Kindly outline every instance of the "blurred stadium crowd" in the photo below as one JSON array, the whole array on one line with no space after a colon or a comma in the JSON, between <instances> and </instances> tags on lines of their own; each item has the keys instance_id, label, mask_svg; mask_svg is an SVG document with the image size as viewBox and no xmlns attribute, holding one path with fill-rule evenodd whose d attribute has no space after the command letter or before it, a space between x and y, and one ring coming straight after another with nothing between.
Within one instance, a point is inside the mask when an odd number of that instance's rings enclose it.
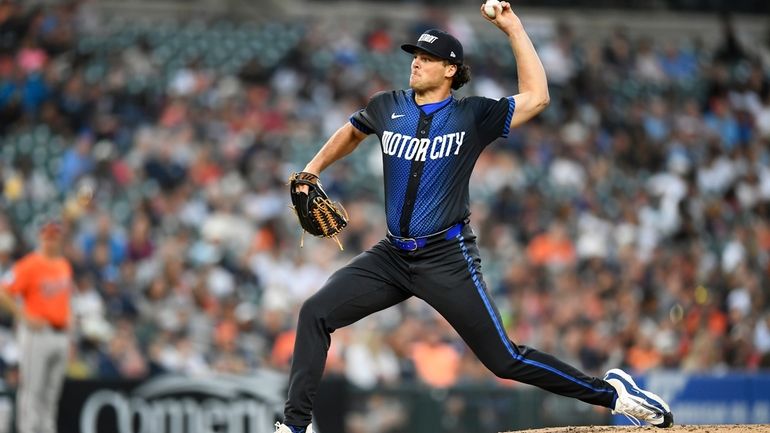
<instances>
[{"instance_id":1,"label":"blurred stadium crowd","mask_svg":"<svg viewBox=\"0 0 770 433\"><path fill-rule=\"evenodd\" d=\"M479 33L462 17L443 17L440 22L415 22L407 33L375 20L360 33L318 23L122 22L116 19L104 25L75 3L32 8L4 1L0 5L0 143L1 159L0 271L6 272L17 258L34 247L36 228L45 218L62 217L67 229L66 254L77 272L70 376L78 378L138 378L165 371L199 375L215 372L244 373L255 367L289 368L297 308L340 265L384 236L379 147L373 138L321 176L329 194L344 203L353 217L340 253L335 243L309 238L300 250L298 226L288 207L287 175L301 168L335 130L376 91L406 85L409 58L397 45L429 25L447 28L465 42L474 78L460 93L500 97L515 93L515 65L503 36ZM491 145L479 161L472 181L473 225L479 235L486 279L514 342L540 347L594 374L618 365L640 372L660 368L700 371L770 367L770 40L740 42L726 21L721 42L713 47L691 39L661 41L630 37L621 29L601 41L579 39L566 22L536 41L551 84L552 104L540 119ZM361 387L415 380L441 387L467 382L495 382L444 321L420 301L414 299L335 333L327 367ZM0 356L7 385L14 386L17 353L9 318L5 317L0 339ZM84 183L95 186L95 199L84 207L74 195Z\"/></svg>"}]
</instances>

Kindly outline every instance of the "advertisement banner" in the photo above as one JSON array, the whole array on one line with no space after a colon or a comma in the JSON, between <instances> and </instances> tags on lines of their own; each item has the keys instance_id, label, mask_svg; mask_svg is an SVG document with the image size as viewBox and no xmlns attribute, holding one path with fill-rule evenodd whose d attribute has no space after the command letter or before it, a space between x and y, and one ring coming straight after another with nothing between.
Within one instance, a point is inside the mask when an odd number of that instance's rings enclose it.
<instances>
[{"instance_id":1,"label":"advertisement banner","mask_svg":"<svg viewBox=\"0 0 770 433\"><path fill-rule=\"evenodd\" d=\"M273 424L282 414L286 381L285 375L263 370L248 376L213 376L209 377L159 376L141 382L133 381L108 382L104 381L66 381L61 399L59 417L59 433L237 433L273 433Z\"/></svg>"},{"instance_id":2,"label":"advertisement banner","mask_svg":"<svg viewBox=\"0 0 770 433\"><path fill-rule=\"evenodd\" d=\"M659 395L668 402L673 411L675 424L770 424L770 374L744 373L704 374L688 374L672 371L650 373L636 380L638 385ZM613 418L617 424L627 425L631 423L621 416L617 416Z\"/></svg>"}]
</instances>

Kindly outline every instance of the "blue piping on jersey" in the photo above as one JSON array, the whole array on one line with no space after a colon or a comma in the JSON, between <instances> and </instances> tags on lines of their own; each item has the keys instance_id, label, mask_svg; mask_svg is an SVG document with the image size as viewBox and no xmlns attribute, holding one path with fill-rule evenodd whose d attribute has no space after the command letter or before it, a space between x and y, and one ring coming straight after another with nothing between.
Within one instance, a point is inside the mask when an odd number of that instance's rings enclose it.
<instances>
[{"instance_id":1,"label":"blue piping on jersey","mask_svg":"<svg viewBox=\"0 0 770 433\"><path fill-rule=\"evenodd\" d=\"M510 126L512 118L515 108L515 100L513 96L508 96L507 98L509 102L509 107L504 126L503 131L501 135L503 138L507 137L510 131Z\"/></svg>"},{"instance_id":2,"label":"blue piping on jersey","mask_svg":"<svg viewBox=\"0 0 770 433\"><path fill-rule=\"evenodd\" d=\"M369 128L358 121L351 115L349 118L349 122L357 129L367 135L372 134L374 131Z\"/></svg>"},{"instance_id":3,"label":"blue piping on jersey","mask_svg":"<svg viewBox=\"0 0 770 433\"><path fill-rule=\"evenodd\" d=\"M453 97L450 93L450 96L443 100L438 102L419 105L418 106L424 114L429 116L442 108L451 102Z\"/></svg>"},{"instance_id":4,"label":"blue piping on jersey","mask_svg":"<svg viewBox=\"0 0 770 433\"><path fill-rule=\"evenodd\" d=\"M518 353L518 350L514 349L494 311L484 288L479 280L475 266L473 264L473 259L468 253L462 234L458 234L455 238L459 242L462 253L465 259L468 264L468 268L477 291L482 299L487 311L493 322L500 338L510 354L515 360L547 370L586 388L590 389L595 392L614 392L614 390L610 390L595 388L587 383L545 364L525 358Z\"/></svg>"}]
</instances>

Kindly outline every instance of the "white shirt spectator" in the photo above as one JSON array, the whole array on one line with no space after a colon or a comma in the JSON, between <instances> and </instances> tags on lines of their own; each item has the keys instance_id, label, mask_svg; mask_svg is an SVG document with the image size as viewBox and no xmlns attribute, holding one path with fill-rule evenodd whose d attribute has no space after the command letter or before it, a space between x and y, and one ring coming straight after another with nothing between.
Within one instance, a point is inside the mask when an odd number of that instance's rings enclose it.
<instances>
[{"instance_id":1,"label":"white shirt spectator","mask_svg":"<svg viewBox=\"0 0 770 433\"><path fill-rule=\"evenodd\" d=\"M737 239L733 239L725 245L722 254L722 259L721 263L723 271L728 273L733 271L741 264L745 262L747 253L746 249L742 243Z\"/></svg>"},{"instance_id":2,"label":"white shirt spectator","mask_svg":"<svg viewBox=\"0 0 770 433\"><path fill-rule=\"evenodd\" d=\"M770 313L767 313L758 321L755 328L754 337L754 346L760 353L764 354L770 352L770 327L768 323L770 320Z\"/></svg>"},{"instance_id":3,"label":"white shirt spectator","mask_svg":"<svg viewBox=\"0 0 770 433\"><path fill-rule=\"evenodd\" d=\"M374 387L381 381L392 381L398 378L399 370L398 360L392 350L381 341L381 335L373 335L365 330L363 335L359 335L358 341L352 342L345 352L346 377L352 383L361 388L368 389Z\"/></svg>"},{"instance_id":4,"label":"white shirt spectator","mask_svg":"<svg viewBox=\"0 0 770 433\"><path fill-rule=\"evenodd\" d=\"M715 193L719 194L725 191L732 183L737 175L737 171L732 161L725 156L720 156L709 165L698 169L697 182L700 191L706 193Z\"/></svg>"},{"instance_id":5,"label":"white shirt spectator","mask_svg":"<svg viewBox=\"0 0 770 433\"><path fill-rule=\"evenodd\" d=\"M575 64L570 52L559 40L549 42L539 50L539 55L544 68L548 77L549 83L560 85L565 85L575 74Z\"/></svg>"},{"instance_id":6,"label":"white shirt spectator","mask_svg":"<svg viewBox=\"0 0 770 433\"><path fill-rule=\"evenodd\" d=\"M582 166L576 162L572 160L564 158L558 158L552 163L550 170L550 180L556 187L573 190L582 190L585 185L586 179L586 173Z\"/></svg>"},{"instance_id":7,"label":"white shirt spectator","mask_svg":"<svg viewBox=\"0 0 770 433\"><path fill-rule=\"evenodd\" d=\"M576 251L579 257L584 258L606 258L610 251L610 236L613 227L609 222L594 215L586 212L579 217L578 224L578 232L576 244Z\"/></svg>"}]
</instances>

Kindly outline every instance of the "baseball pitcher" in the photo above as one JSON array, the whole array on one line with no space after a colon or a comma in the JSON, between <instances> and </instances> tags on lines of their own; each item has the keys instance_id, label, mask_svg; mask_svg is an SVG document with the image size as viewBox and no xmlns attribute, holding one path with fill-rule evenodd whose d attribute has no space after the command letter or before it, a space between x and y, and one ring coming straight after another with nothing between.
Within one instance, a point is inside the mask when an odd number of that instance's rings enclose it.
<instances>
[{"instance_id":1,"label":"baseball pitcher","mask_svg":"<svg viewBox=\"0 0 770 433\"><path fill-rule=\"evenodd\" d=\"M469 217L469 179L476 161L485 146L537 115L550 103L544 69L524 28L508 2L496 3L494 19L481 9L481 15L506 35L516 60L520 93L498 100L476 97L457 99L451 93L469 81L470 75L460 41L439 29L426 31L412 44L402 45L402 49L413 56L408 89L380 93L373 96L365 107L351 116L349 122L336 131L302 172L305 179L314 179L331 164L353 151L368 134L378 135L383 159L387 235L383 240L334 273L318 292L304 302L300 314L283 423L276 424L276 433L312 433L311 418L313 402L323 370L332 331L415 296L430 304L450 323L485 366L497 376L534 385L554 393L575 398L660 427L668 427L674 422L670 409L660 397L638 388L631 377L620 369L609 370L604 378L591 377L550 355L514 342L506 334L498 311L487 290L481 270L479 251ZM292 194L313 194L313 182L292 184Z\"/></svg>"}]
</instances>

